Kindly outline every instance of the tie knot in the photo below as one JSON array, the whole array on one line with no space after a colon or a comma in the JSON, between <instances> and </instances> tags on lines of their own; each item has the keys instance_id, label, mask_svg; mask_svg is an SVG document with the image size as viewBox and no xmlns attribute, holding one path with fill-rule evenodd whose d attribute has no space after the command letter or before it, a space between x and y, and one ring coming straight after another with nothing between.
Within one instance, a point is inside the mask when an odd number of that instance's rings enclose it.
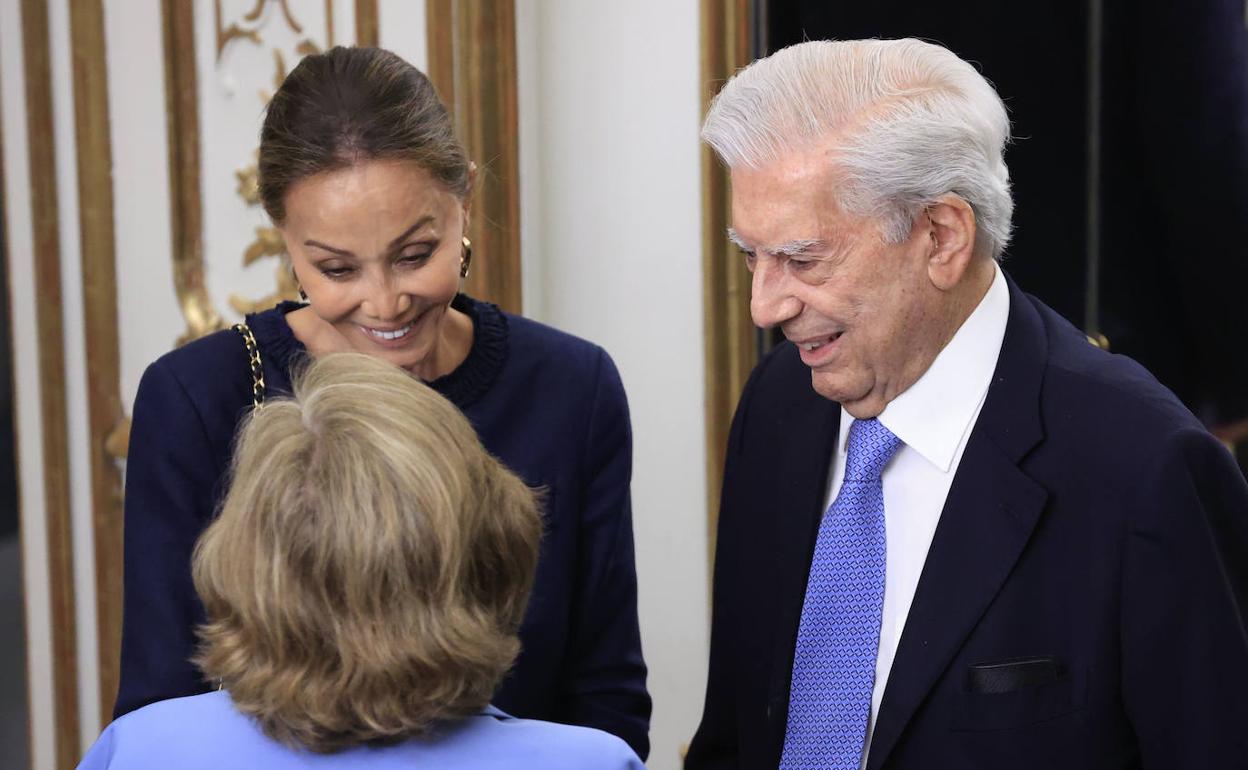
<instances>
[{"instance_id":1,"label":"tie knot","mask_svg":"<svg viewBox=\"0 0 1248 770\"><path fill-rule=\"evenodd\" d=\"M897 437L875 418L863 420L855 420L850 428L847 449L845 480L862 481L873 481L879 479L883 469L902 443Z\"/></svg>"}]
</instances>

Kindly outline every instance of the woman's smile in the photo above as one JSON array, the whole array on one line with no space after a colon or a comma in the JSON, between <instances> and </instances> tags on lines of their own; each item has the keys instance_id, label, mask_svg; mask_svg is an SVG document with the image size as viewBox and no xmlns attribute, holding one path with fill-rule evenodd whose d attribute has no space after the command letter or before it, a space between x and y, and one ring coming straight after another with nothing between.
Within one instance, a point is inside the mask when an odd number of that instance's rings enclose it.
<instances>
[{"instance_id":1,"label":"woman's smile","mask_svg":"<svg viewBox=\"0 0 1248 770\"><path fill-rule=\"evenodd\" d=\"M395 328L389 330L359 325L360 329L375 340L387 342L396 342L406 338L414 325L410 322L402 326Z\"/></svg>"}]
</instances>

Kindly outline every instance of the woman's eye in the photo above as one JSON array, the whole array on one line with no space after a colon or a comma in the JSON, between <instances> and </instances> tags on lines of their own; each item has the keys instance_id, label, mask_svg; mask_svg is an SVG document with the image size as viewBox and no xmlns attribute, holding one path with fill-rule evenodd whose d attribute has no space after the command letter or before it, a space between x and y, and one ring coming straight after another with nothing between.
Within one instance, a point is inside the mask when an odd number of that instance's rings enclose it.
<instances>
[{"instance_id":1,"label":"woman's eye","mask_svg":"<svg viewBox=\"0 0 1248 770\"><path fill-rule=\"evenodd\" d=\"M331 266L321 266L319 269L323 276L333 279L340 279L345 278L353 273L353 268L345 266Z\"/></svg>"},{"instance_id":2,"label":"woman's eye","mask_svg":"<svg viewBox=\"0 0 1248 770\"><path fill-rule=\"evenodd\" d=\"M438 248L438 242L424 242L409 244L401 251L395 259L397 264L408 267L418 266L428 260Z\"/></svg>"}]
</instances>

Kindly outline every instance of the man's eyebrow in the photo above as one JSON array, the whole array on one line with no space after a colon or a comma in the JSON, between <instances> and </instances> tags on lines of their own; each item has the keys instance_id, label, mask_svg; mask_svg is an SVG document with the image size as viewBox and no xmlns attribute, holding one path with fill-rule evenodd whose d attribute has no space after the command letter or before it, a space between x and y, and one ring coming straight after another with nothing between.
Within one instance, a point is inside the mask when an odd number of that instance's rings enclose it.
<instances>
[{"instance_id":1,"label":"man's eyebrow","mask_svg":"<svg viewBox=\"0 0 1248 770\"><path fill-rule=\"evenodd\" d=\"M755 249L748 245L731 226L727 231L727 237L742 250L751 253L758 251L778 256L801 256L813 250L826 248L829 242L819 239L797 239L774 245Z\"/></svg>"},{"instance_id":2,"label":"man's eyebrow","mask_svg":"<svg viewBox=\"0 0 1248 770\"><path fill-rule=\"evenodd\" d=\"M734 228L728 227L726 231L727 238L739 248L743 251L752 253L753 249L747 245Z\"/></svg>"},{"instance_id":3,"label":"man's eyebrow","mask_svg":"<svg viewBox=\"0 0 1248 770\"><path fill-rule=\"evenodd\" d=\"M797 239L787 242L767 247L764 250L768 253L779 256L802 256L810 251L825 248L828 242L818 239Z\"/></svg>"},{"instance_id":4,"label":"man's eyebrow","mask_svg":"<svg viewBox=\"0 0 1248 770\"><path fill-rule=\"evenodd\" d=\"M434 219L432 215L425 215L415 222L401 234L390 242L390 248L395 248L403 241L419 230ZM324 244L318 241L309 239L304 242L306 246L312 246L329 252L339 256L348 257L355 256L351 251Z\"/></svg>"}]
</instances>

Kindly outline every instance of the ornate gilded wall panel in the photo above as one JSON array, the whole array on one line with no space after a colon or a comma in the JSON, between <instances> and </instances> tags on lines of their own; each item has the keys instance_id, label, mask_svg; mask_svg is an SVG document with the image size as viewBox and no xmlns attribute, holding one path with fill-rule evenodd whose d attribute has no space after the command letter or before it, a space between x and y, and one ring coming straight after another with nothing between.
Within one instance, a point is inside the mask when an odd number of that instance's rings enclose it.
<instances>
[{"instance_id":1,"label":"ornate gilded wall panel","mask_svg":"<svg viewBox=\"0 0 1248 770\"><path fill-rule=\"evenodd\" d=\"M255 160L260 116L272 93L298 58L336 44L334 0L319 6L292 4L285 0L213 0L213 50L209 66L196 50L195 6L192 0L166 0L164 8L175 287L187 324L179 344L225 327L228 318L268 307L280 299L297 297L280 238L260 210L255 192ZM224 297L228 304L219 307L213 297ZM201 83L200 72L206 70L208 75Z\"/></svg>"}]
</instances>

